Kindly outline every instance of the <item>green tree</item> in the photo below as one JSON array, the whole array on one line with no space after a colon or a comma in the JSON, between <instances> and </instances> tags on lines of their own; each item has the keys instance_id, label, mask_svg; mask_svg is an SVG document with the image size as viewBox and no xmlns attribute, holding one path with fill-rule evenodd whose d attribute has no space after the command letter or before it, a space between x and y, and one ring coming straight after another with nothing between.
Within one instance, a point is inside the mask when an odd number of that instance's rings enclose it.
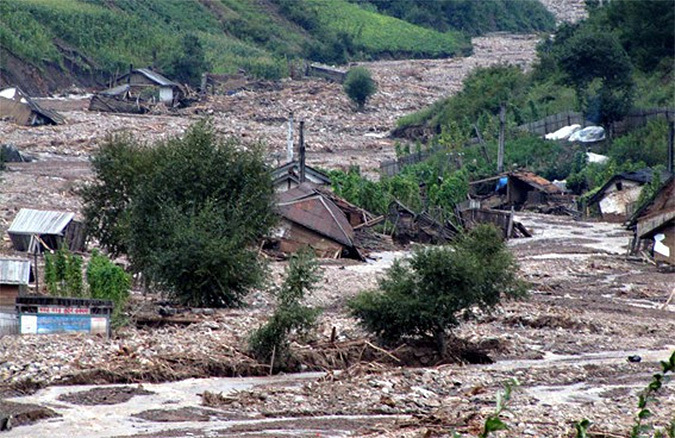
<instances>
[{"instance_id":1,"label":"green tree","mask_svg":"<svg viewBox=\"0 0 675 438\"><path fill-rule=\"evenodd\" d=\"M620 119L629 111L632 105L634 84L632 77L632 65L628 55L621 45L617 37L606 29L587 25L579 28L565 42L557 54L558 58L558 63L564 73L564 83L573 87L577 95L578 102L588 117L598 123L607 124Z\"/></svg>"},{"instance_id":2,"label":"green tree","mask_svg":"<svg viewBox=\"0 0 675 438\"><path fill-rule=\"evenodd\" d=\"M675 51L675 38L673 32L675 28L675 8L672 1L666 0L643 0L638 2L630 0L611 0L605 8L608 23L618 33L620 41L637 66L646 71L650 71L666 60L672 68Z\"/></svg>"},{"instance_id":3,"label":"green tree","mask_svg":"<svg viewBox=\"0 0 675 438\"><path fill-rule=\"evenodd\" d=\"M80 187L79 192L83 202L83 214L88 235L98 240L99 245L113 256L128 253L129 213L129 205L142 177L150 173L154 163L154 149L136 141L130 134L116 134L107 137L90 160L95 178L92 183Z\"/></svg>"},{"instance_id":4,"label":"green tree","mask_svg":"<svg viewBox=\"0 0 675 438\"><path fill-rule=\"evenodd\" d=\"M310 250L304 250L292 256L286 269L286 276L282 286L274 291L277 301L277 306L271 318L263 325L254 331L249 340L249 347L251 351L259 360L268 361L274 356L274 366L286 364L290 355L288 337L293 332L304 333L312 327L319 313L318 309L311 308L303 305L302 300L315 288L317 283L321 278L316 260Z\"/></svg>"},{"instance_id":5,"label":"green tree","mask_svg":"<svg viewBox=\"0 0 675 438\"><path fill-rule=\"evenodd\" d=\"M169 73L175 81L188 84L195 88L200 86L202 76L210 67L206 59L204 49L198 37L193 34L189 33L183 36L179 53L168 67Z\"/></svg>"},{"instance_id":6,"label":"green tree","mask_svg":"<svg viewBox=\"0 0 675 438\"><path fill-rule=\"evenodd\" d=\"M465 235L449 247L434 247L417 249L408 261L396 261L379 284L379 291L364 291L348 302L351 313L358 318L363 326L388 344L398 342L405 337L420 337L434 339L441 355L445 353L445 339L448 331L459 324L461 315L476 307L488 311L498 304L502 296L521 296L525 290L524 284L516 277L517 264L502 239L501 232L493 226L481 225Z\"/></svg>"},{"instance_id":7,"label":"green tree","mask_svg":"<svg viewBox=\"0 0 675 438\"><path fill-rule=\"evenodd\" d=\"M356 67L349 70L345 79L343 86L345 92L350 99L357 105L359 109L362 109L367 101L377 90L377 85L372 78L370 71L363 67Z\"/></svg>"},{"instance_id":8,"label":"green tree","mask_svg":"<svg viewBox=\"0 0 675 438\"><path fill-rule=\"evenodd\" d=\"M159 286L183 304L195 306L232 306L240 304L242 298L250 289L259 285L264 277L264 266L257 256L255 242L269 231L275 220L272 208L274 197L269 171L263 160L263 144L242 144L238 139L218 137L210 123L204 121L193 126L182 136L158 143L148 152L144 149L135 149L133 144L116 145L112 160L107 159L110 150L105 148L95 155L94 163L103 162L103 179L98 179L84 199L86 211L92 211L93 221L89 223L97 235L108 236L116 249L126 251L134 271L143 273L148 281ZM119 181L123 187L109 186ZM129 163L118 159L129 156ZM98 216L95 208L103 210Z\"/></svg>"}]
</instances>

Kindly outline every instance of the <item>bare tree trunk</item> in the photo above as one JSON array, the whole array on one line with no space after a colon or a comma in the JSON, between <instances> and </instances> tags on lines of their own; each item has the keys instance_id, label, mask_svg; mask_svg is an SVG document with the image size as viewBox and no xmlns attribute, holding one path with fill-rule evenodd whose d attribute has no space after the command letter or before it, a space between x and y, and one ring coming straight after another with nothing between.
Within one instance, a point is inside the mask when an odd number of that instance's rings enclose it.
<instances>
[{"instance_id":1,"label":"bare tree trunk","mask_svg":"<svg viewBox=\"0 0 675 438\"><path fill-rule=\"evenodd\" d=\"M445 357L447 350L447 345L446 341L445 330L437 329L434 333L434 339L436 343L436 347L439 354L440 354L441 358Z\"/></svg>"}]
</instances>

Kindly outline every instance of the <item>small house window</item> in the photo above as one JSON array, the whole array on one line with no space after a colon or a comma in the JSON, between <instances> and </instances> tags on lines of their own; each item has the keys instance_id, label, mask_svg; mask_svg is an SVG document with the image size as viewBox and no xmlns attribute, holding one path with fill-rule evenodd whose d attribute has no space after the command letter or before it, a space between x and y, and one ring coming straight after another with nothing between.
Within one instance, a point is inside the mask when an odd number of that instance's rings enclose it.
<instances>
[{"instance_id":1,"label":"small house window","mask_svg":"<svg viewBox=\"0 0 675 438\"><path fill-rule=\"evenodd\" d=\"M617 181L616 186L617 191L621 191L623 188L622 182L618 182Z\"/></svg>"}]
</instances>

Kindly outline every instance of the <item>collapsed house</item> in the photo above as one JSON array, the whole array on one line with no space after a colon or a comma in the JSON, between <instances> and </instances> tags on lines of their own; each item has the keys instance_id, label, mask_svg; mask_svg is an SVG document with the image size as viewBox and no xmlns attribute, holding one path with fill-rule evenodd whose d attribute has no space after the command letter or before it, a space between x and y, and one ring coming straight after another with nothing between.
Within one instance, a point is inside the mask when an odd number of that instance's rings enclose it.
<instances>
[{"instance_id":1,"label":"collapsed house","mask_svg":"<svg viewBox=\"0 0 675 438\"><path fill-rule=\"evenodd\" d=\"M294 253L305 247L311 248L318 258L339 258L343 257L363 260L363 256L355 245L355 229L376 224L383 218L376 218L371 214L355 206L327 191L320 190L314 184L304 183L290 190L278 193L277 197L276 210L281 218L279 226L267 243L267 247L277 249L285 254Z\"/></svg>"},{"instance_id":2,"label":"collapsed house","mask_svg":"<svg viewBox=\"0 0 675 438\"><path fill-rule=\"evenodd\" d=\"M392 236L395 241L401 244L407 244L412 241L420 243L440 244L448 242L455 238L460 231L458 227L448 221L443 222L436 219L426 212L416 213L396 199L391 202L388 208L387 220L392 224L394 230Z\"/></svg>"},{"instance_id":3,"label":"collapsed house","mask_svg":"<svg viewBox=\"0 0 675 438\"><path fill-rule=\"evenodd\" d=\"M18 251L33 253L37 251L42 252L46 250L55 250L64 245L71 251L82 251L85 247L85 236L84 223L74 220L75 214L70 212L49 211L29 209L24 208L20 210L7 231L13 246Z\"/></svg>"},{"instance_id":4,"label":"collapsed house","mask_svg":"<svg viewBox=\"0 0 675 438\"><path fill-rule=\"evenodd\" d=\"M529 171L516 171L504 175L500 175L476 181L470 182L470 197L479 200L484 208L513 208L517 210L536 207L544 207L553 204L564 204L569 202L569 198L564 194L563 190L546 179Z\"/></svg>"},{"instance_id":5,"label":"collapsed house","mask_svg":"<svg viewBox=\"0 0 675 438\"><path fill-rule=\"evenodd\" d=\"M89 111L138 113L148 112L151 106L157 103L162 103L169 107L176 107L185 95L185 91L181 85L149 69L141 68L131 70L117 79L114 87L98 92L92 97L89 107Z\"/></svg>"},{"instance_id":6,"label":"collapsed house","mask_svg":"<svg viewBox=\"0 0 675 438\"><path fill-rule=\"evenodd\" d=\"M6 259L4 258L0 260L0 307L6 307L13 311L16 298L27 294L29 285L34 281L34 274L32 269L30 260L18 259Z\"/></svg>"},{"instance_id":7,"label":"collapsed house","mask_svg":"<svg viewBox=\"0 0 675 438\"><path fill-rule=\"evenodd\" d=\"M651 169L647 168L636 171L620 173L613 176L588 200L586 212L588 216L595 213L606 221L623 222L630 218L635 211L637 203L643 188L646 184L650 183L653 177L653 173Z\"/></svg>"},{"instance_id":8,"label":"collapsed house","mask_svg":"<svg viewBox=\"0 0 675 438\"><path fill-rule=\"evenodd\" d=\"M345 81L347 73L345 70L338 69L330 66L316 63L307 63L305 71L305 76L322 78L331 82L342 83Z\"/></svg>"},{"instance_id":9,"label":"collapsed house","mask_svg":"<svg viewBox=\"0 0 675 438\"><path fill-rule=\"evenodd\" d=\"M50 125L55 125L64 123L65 119L57 112L43 108L32 99L18 87L12 87L0 90L0 119L7 119L17 124L29 126Z\"/></svg>"},{"instance_id":10,"label":"collapsed house","mask_svg":"<svg viewBox=\"0 0 675 438\"><path fill-rule=\"evenodd\" d=\"M428 212L417 213L396 200L389 205L387 220L393 225L393 239L399 243L406 244L412 241L420 243L439 244L447 243L455 239L462 230L470 230L481 224L491 224L502 231L504 239L527 237L532 237L531 233L519 222L514 219L513 211L504 211L482 208L477 200L469 200L456 206L455 210L452 214L453 220L440 220L433 216L447 216L447 212L439 212L440 214L433 215Z\"/></svg>"},{"instance_id":11,"label":"collapsed house","mask_svg":"<svg viewBox=\"0 0 675 438\"><path fill-rule=\"evenodd\" d=\"M629 224L629 228L634 230L634 238L632 248L634 252L639 251L641 247L647 247L657 262L663 262L675 266L675 176L671 176L656 194L635 213Z\"/></svg>"}]
</instances>

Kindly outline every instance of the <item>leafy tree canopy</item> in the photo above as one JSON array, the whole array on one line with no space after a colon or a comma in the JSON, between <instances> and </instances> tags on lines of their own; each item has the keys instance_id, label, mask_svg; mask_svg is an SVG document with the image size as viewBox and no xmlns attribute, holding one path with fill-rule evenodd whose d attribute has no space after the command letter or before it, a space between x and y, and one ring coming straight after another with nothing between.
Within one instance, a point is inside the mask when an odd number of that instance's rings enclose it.
<instances>
[{"instance_id":1,"label":"leafy tree canopy","mask_svg":"<svg viewBox=\"0 0 675 438\"><path fill-rule=\"evenodd\" d=\"M252 244L274 224L273 203L273 190L268 170L262 158L262 144L243 144L237 139L220 137L208 122L200 122L189 129L184 135L156 144L151 148L134 148L134 144L118 138L106 142L94 158L96 182L83 190L87 225L94 235L103 237L100 242L104 248L127 254L135 270L166 290L182 303L195 306L230 306L239 304L247 291L260 284L265 271Z\"/></svg>"},{"instance_id":2,"label":"leafy tree canopy","mask_svg":"<svg viewBox=\"0 0 675 438\"><path fill-rule=\"evenodd\" d=\"M343 86L345 92L348 96L360 109L363 108L366 102L377 90L377 85L372 78L370 71L363 67L355 67L357 68L350 69L345 79Z\"/></svg>"},{"instance_id":3,"label":"leafy tree canopy","mask_svg":"<svg viewBox=\"0 0 675 438\"><path fill-rule=\"evenodd\" d=\"M379 291L362 292L349 302L350 309L364 327L389 344L398 342L405 337L435 338L440 351L444 351L444 341L447 331L460 324L460 316L476 307L488 311L498 304L503 296L520 296L526 291L523 284L516 276L517 265L502 239L501 232L491 225L481 225L465 235L449 247L433 247L417 249L408 261L396 261L379 284Z\"/></svg>"}]
</instances>

